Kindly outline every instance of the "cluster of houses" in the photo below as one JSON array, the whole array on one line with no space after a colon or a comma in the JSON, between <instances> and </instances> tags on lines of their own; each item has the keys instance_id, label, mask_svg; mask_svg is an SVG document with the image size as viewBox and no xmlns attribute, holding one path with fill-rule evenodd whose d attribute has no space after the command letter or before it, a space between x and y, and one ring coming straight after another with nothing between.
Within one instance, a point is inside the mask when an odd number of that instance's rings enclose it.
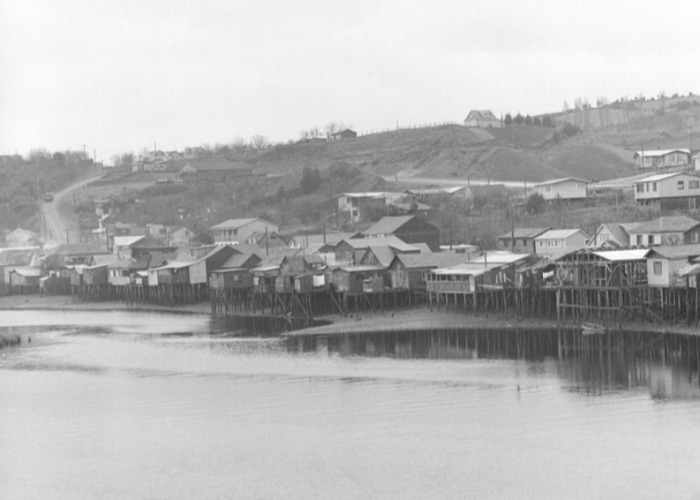
<instances>
[{"instance_id":1,"label":"cluster of houses","mask_svg":"<svg viewBox=\"0 0 700 500\"><path fill-rule=\"evenodd\" d=\"M276 225L261 218L234 219L212 226L215 244L200 246L170 244L151 235L114 236L111 249L83 244L65 244L46 251L31 245L31 233L24 231L6 235L16 246L3 248L0 254L2 285L5 293L71 294L77 300L102 300L115 299L173 304L209 300L232 300L233 295L339 293L353 296L403 291L421 297L472 296L481 290L570 286L585 273L572 270L573 263L597 261L607 270L612 263L622 266L620 273L631 283L651 287L697 286L696 276L700 273L700 222L685 216L670 216L639 223L603 223L591 237L578 229L516 228L498 238L498 250L484 251L471 245L440 246L440 230L417 215L384 217L362 232L310 234L283 239ZM596 270L588 277L603 287L606 281Z\"/></svg>"}]
</instances>

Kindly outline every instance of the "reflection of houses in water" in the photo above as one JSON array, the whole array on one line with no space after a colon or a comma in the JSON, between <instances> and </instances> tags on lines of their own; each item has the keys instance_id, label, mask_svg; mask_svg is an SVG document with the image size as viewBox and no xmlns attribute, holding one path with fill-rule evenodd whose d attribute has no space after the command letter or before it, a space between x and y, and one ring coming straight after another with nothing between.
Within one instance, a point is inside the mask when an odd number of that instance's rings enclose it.
<instances>
[{"instance_id":1,"label":"reflection of houses in water","mask_svg":"<svg viewBox=\"0 0 700 500\"><path fill-rule=\"evenodd\" d=\"M598 335L583 335L579 329L565 329L457 330L453 329L379 332L317 336L299 334L288 337L290 350L315 351L323 355L331 354L423 359L504 359L526 361L528 372L556 373L566 391L595 395L628 390L639 392L649 390L651 396L666 399L700 399L699 355L700 351L700 337L670 334L617 332Z\"/></svg>"}]
</instances>

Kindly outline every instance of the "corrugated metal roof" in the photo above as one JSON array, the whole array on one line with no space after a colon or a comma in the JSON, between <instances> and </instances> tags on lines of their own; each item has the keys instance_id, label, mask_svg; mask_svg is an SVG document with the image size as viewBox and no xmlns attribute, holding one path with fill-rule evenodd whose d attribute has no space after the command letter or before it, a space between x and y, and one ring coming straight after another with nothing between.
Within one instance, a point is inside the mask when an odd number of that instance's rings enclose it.
<instances>
[{"instance_id":1,"label":"corrugated metal roof","mask_svg":"<svg viewBox=\"0 0 700 500\"><path fill-rule=\"evenodd\" d=\"M243 218L241 219L230 219L215 225L210 228L211 230L218 229L236 229L242 227L251 223L258 220L269 225L275 226L277 225L270 222L260 218Z\"/></svg>"},{"instance_id":2,"label":"corrugated metal roof","mask_svg":"<svg viewBox=\"0 0 700 500\"><path fill-rule=\"evenodd\" d=\"M630 249L626 250L597 251L592 252L593 254L610 261L620 261L643 260L645 259L650 251L649 249Z\"/></svg>"},{"instance_id":3,"label":"corrugated metal roof","mask_svg":"<svg viewBox=\"0 0 700 500\"><path fill-rule=\"evenodd\" d=\"M486 262L488 264L510 264L526 260L531 256L528 254L517 254L505 251L488 251L480 256L469 259L468 263L482 263Z\"/></svg>"},{"instance_id":4,"label":"corrugated metal roof","mask_svg":"<svg viewBox=\"0 0 700 500\"><path fill-rule=\"evenodd\" d=\"M691 245L661 246L652 247L647 258L653 258L657 255L661 257L670 259L687 258L700 256L700 244L695 244Z\"/></svg>"}]
</instances>

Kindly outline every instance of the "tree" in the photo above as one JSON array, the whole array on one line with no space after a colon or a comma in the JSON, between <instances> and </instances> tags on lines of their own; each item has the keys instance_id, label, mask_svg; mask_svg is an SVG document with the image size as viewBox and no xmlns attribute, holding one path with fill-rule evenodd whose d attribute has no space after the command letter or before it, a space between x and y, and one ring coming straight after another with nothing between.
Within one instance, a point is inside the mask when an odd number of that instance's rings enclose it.
<instances>
[{"instance_id":1,"label":"tree","mask_svg":"<svg viewBox=\"0 0 700 500\"><path fill-rule=\"evenodd\" d=\"M300 183L300 187L303 194L309 194L313 192L320 186L321 182L321 176L317 168L313 168L305 167L302 172L302 177Z\"/></svg>"},{"instance_id":2,"label":"tree","mask_svg":"<svg viewBox=\"0 0 700 500\"><path fill-rule=\"evenodd\" d=\"M544 211L545 203L544 197L539 193L533 193L528 197L525 205L525 209L529 214L534 215L538 215Z\"/></svg>"},{"instance_id":3,"label":"tree","mask_svg":"<svg viewBox=\"0 0 700 500\"><path fill-rule=\"evenodd\" d=\"M264 149L270 145L268 139L262 135L258 134L251 137L250 142L250 147L254 149Z\"/></svg>"},{"instance_id":4,"label":"tree","mask_svg":"<svg viewBox=\"0 0 700 500\"><path fill-rule=\"evenodd\" d=\"M566 123L563 128L562 131L564 137L572 137L576 135L580 132L580 128L577 126L570 123Z\"/></svg>"},{"instance_id":5,"label":"tree","mask_svg":"<svg viewBox=\"0 0 700 500\"><path fill-rule=\"evenodd\" d=\"M535 116L532 121L533 124L537 126L541 126L542 124L542 123L541 119L537 116Z\"/></svg>"},{"instance_id":6,"label":"tree","mask_svg":"<svg viewBox=\"0 0 700 500\"><path fill-rule=\"evenodd\" d=\"M345 129L350 128L341 122L330 121L325 127L325 131L327 139L332 139L334 134Z\"/></svg>"},{"instance_id":7,"label":"tree","mask_svg":"<svg viewBox=\"0 0 700 500\"><path fill-rule=\"evenodd\" d=\"M513 119L514 122L519 125L523 123L524 121L524 117L518 112L514 118Z\"/></svg>"},{"instance_id":8,"label":"tree","mask_svg":"<svg viewBox=\"0 0 700 500\"><path fill-rule=\"evenodd\" d=\"M532 118L528 113L525 117L524 122L527 125L531 125L533 122Z\"/></svg>"},{"instance_id":9,"label":"tree","mask_svg":"<svg viewBox=\"0 0 700 500\"><path fill-rule=\"evenodd\" d=\"M554 127L554 123L552 119L549 115L547 115L543 117L542 121L542 125L545 127L552 128Z\"/></svg>"},{"instance_id":10,"label":"tree","mask_svg":"<svg viewBox=\"0 0 700 500\"><path fill-rule=\"evenodd\" d=\"M508 126L512 124L513 123L513 119L510 113L506 113L504 120L505 125Z\"/></svg>"}]
</instances>

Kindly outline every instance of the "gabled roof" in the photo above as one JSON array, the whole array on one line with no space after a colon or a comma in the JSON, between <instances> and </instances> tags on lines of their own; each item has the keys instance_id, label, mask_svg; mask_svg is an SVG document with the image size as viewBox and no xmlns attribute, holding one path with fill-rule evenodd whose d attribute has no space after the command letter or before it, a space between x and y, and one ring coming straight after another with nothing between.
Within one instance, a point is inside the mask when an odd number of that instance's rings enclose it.
<instances>
[{"instance_id":1,"label":"gabled roof","mask_svg":"<svg viewBox=\"0 0 700 500\"><path fill-rule=\"evenodd\" d=\"M383 266L360 265L342 265L335 268L335 270L341 270L347 272L379 272L387 270Z\"/></svg>"},{"instance_id":2,"label":"gabled roof","mask_svg":"<svg viewBox=\"0 0 700 500\"><path fill-rule=\"evenodd\" d=\"M242 268L249 267L248 264L252 262L260 263L261 259L255 253L244 253L242 254L235 254L228 258L221 266L221 268L229 269L230 268Z\"/></svg>"},{"instance_id":3,"label":"gabled roof","mask_svg":"<svg viewBox=\"0 0 700 500\"><path fill-rule=\"evenodd\" d=\"M270 222L260 218L243 218L241 219L230 219L215 225L210 228L211 230L224 229L238 229L245 226L250 224L256 221L260 221L270 225L277 225Z\"/></svg>"},{"instance_id":4,"label":"gabled roof","mask_svg":"<svg viewBox=\"0 0 700 500\"><path fill-rule=\"evenodd\" d=\"M533 185L533 187L537 187L549 185L553 185L571 181L576 182L582 183L589 184L589 182L585 180L577 178L569 177L564 178L560 178L541 182Z\"/></svg>"},{"instance_id":5,"label":"gabled roof","mask_svg":"<svg viewBox=\"0 0 700 500\"><path fill-rule=\"evenodd\" d=\"M141 240L145 238L145 235L141 235L137 236L115 236L112 244L116 247L130 247Z\"/></svg>"},{"instance_id":6,"label":"gabled roof","mask_svg":"<svg viewBox=\"0 0 700 500\"><path fill-rule=\"evenodd\" d=\"M577 233L582 233L587 239L588 237L585 232L580 229L552 229L536 237L535 240L563 239L569 238L570 237Z\"/></svg>"},{"instance_id":7,"label":"gabled roof","mask_svg":"<svg viewBox=\"0 0 700 500\"><path fill-rule=\"evenodd\" d=\"M686 172L675 172L669 173L657 174L642 178L634 181L633 184L645 183L650 182L658 182L663 180L681 175L692 175Z\"/></svg>"},{"instance_id":8,"label":"gabled roof","mask_svg":"<svg viewBox=\"0 0 700 500\"><path fill-rule=\"evenodd\" d=\"M356 238L346 239L340 242L338 245L344 243L352 247L353 249L358 250L365 249L371 246L388 246L402 252L410 252L419 253L420 249L414 245L406 243L398 237L392 236L386 236L388 237Z\"/></svg>"},{"instance_id":9,"label":"gabled roof","mask_svg":"<svg viewBox=\"0 0 700 500\"><path fill-rule=\"evenodd\" d=\"M413 215L404 215L402 216L385 216L367 229L363 231L363 234L368 235L392 234L410 221L416 218L421 221L423 220Z\"/></svg>"},{"instance_id":10,"label":"gabled roof","mask_svg":"<svg viewBox=\"0 0 700 500\"><path fill-rule=\"evenodd\" d=\"M670 232L686 232L700 225L700 221L691 218L683 215L679 215L675 216L666 216L642 223L627 232L630 234L644 234Z\"/></svg>"},{"instance_id":11,"label":"gabled roof","mask_svg":"<svg viewBox=\"0 0 700 500\"><path fill-rule=\"evenodd\" d=\"M389 267L394 258L396 254L392 248L388 246L370 246L369 249L374 255L381 266Z\"/></svg>"},{"instance_id":12,"label":"gabled roof","mask_svg":"<svg viewBox=\"0 0 700 500\"><path fill-rule=\"evenodd\" d=\"M341 193L335 196L337 197L344 196L348 198L362 198L379 199L383 199L388 194L385 192L348 192L346 193Z\"/></svg>"},{"instance_id":13,"label":"gabled roof","mask_svg":"<svg viewBox=\"0 0 700 500\"><path fill-rule=\"evenodd\" d=\"M694 258L700 256L700 244L693 244L691 245L659 246L654 247L650 249L647 258L653 258L657 256L670 259Z\"/></svg>"},{"instance_id":14,"label":"gabled roof","mask_svg":"<svg viewBox=\"0 0 700 500\"><path fill-rule=\"evenodd\" d=\"M689 150L684 148L679 148L677 149L672 149L650 150L645 150L635 151L634 156L635 158L639 156L647 157L651 157L664 156L675 152L679 152L687 154L691 154Z\"/></svg>"},{"instance_id":15,"label":"gabled roof","mask_svg":"<svg viewBox=\"0 0 700 500\"><path fill-rule=\"evenodd\" d=\"M602 223L596 230L594 234L589 240L588 244L593 244L598 234L605 228L618 242L622 242L626 245L629 239L628 228L636 227L640 223Z\"/></svg>"},{"instance_id":16,"label":"gabled roof","mask_svg":"<svg viewBox=\"0 0 700 500\"><path fill-rule=\"evenodd\" d=\"M297 235L290 239L290 245L295 242L299 243L303 247L308 248L312 246L337 243L345 239L351 238L358 233L343 233L327 232L325 236L325 244L324 242L324 234L319 234Z\"/></svg>"},{"instance_id":17,"label":"gabled roof","mask_svg":"<svg viewBox=\"0 0 700 500\"><path fill-rule=\"evenodd\" d=\"M518 239L531 238L535 238L540 235L551 229L552 228L515 228L512 234L510 231L499 236L497 239L509 239L513 238Z\"/></svg>"},{"instance_id":18,"label":"gabled roof","mask_svg":"<svg viewBox=\"0 0 700 500\"><path fill-rule=\"evenodd\" d=\"M34 250L14 250L11 249L0 252L0 266L27 266L31 262L35 252Z\"/></svg>"},{"instance_id":19,"label":"gabled roof","mask_svg":"<svg viewBox=\"0 0 700 500\"><path fill-rule=\"evenodd\" d=\"M470 110L467 116L467 120L472 117L478 120L497 120L498 118L493 114L491 110Z\"/></svg>"},{"instance_id":20,"label":"gabled roof","mask_svg":"<svg viewBox=\"0 0 700 500\"><path fill-rule=\"evenodd\" d=\"M48 255L51 256L82 256L104 254L109 254L110 252L104 249L88 244L62 244L51 251Z\"/></svg>"}]
</instances>

